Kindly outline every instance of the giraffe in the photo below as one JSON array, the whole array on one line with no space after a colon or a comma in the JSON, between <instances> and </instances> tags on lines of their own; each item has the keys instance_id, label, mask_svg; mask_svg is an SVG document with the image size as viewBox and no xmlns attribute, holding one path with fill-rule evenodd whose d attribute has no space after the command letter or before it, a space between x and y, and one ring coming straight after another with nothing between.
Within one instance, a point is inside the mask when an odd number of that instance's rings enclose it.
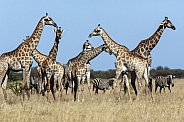
<instances>
[{"instance_id":1,"label":"giraffe","mask_svg":"<svg viewBox=\"0 0 184 122\"><path fill-rule=\"evenodd\" d=\"M54 44L48 55L45 60L43 60L41 68L43 77L44 75L44 81L46 81L47 98L47 101L50 102L49 96L50 92L51 89L54 100L56 100L56 95L55 97L56 91L56 87L58 80L58 78L60 78L59 70L58 63L56 60L56 56L57 56L59 40L61 39L61 34L65 31L60 28L56 30L56 36ZM62 76L64 72L64 71L62 68Z\"/></svg>"},{"instance_id":2,"label":"giraffe","mask_svg":"<svg viewBox=\"0 0 184 122\"><path fill-rule=\"evenodd\" d=\"M33 62L31 54L32 54L32 52L37 46L40 40L41 35L45 25L50 25L56 27L57 27L57 24L55 23L51 17L50 18L46 12L46 16L43 16L39 21L36 27L31 36L24 41L14 50L10 52L3 53L0 57L0 61L2 66L4 65L5 67L1 69L0 70L1 77L0 82L1 80L1 86L3 90L4 95L4 99L7 100L6 88L8 76L11 70L12 71L22 71L23 73L23 81L22 86L23 84L23 93L22 91L23 99L24 102L25 98L25 90L27 90L27 95L29 100L30 96L30 91L26 89L29 89L30 78L30 74L31 68ZM5 64L6 63L8 64Z\"/></svg>"},{"instance_id":3,"label":"giraffe","mask_svg":"<svg viewBox=\"0 0 184 122\"><path fill-rule=\"evenodd\" d=\"M99 23L98 27L93 30L89 35L90 39L93 36L101 36L104 42L112 52L115 55L116 59L115 64L116 70L115 81L117 85L118 78L119 78L121 74L123 74L128 71L129 72L135 72L135 76L132 76L131 78L134 83L136 79L141 87L141 81L143 77L146 82L149 88L148 79L149 75L148 70L148 64L147 59L137 55L133 53L126 47L117 43L113 40L110 37L105 30L102 27L101 28ZM135 86L133 86L133 87L135 91L137 96L138 96L137 91ZM153 100L153 96L151 93L151 97ZM139 88L138 90L140 90Z\"/></svg>"},{"instance_id":4,"label":"giraffe","mask_svg":"<svg viewBox=\"0 0 184 122\"><path fill-rule=\"evenodd\" d=\"M146 39L141 41L136 48L131 51L132 52L145 58L148 58L149 72L150 72L152 60L152 57L150 53L157 44L159 41L163 33L166 28L170 28L174 30L176 29L174 25L172 23L168 18L169 17L165 17L165 19L161 22L159 26L153 35Z\"/></svg>"},{"instance_id":5,"label":"giraffe","mask_svg":"<svg viewBox=\"0 0 184 122\"><path fill-rule=\"evenodd\" d=\"M45 89L46 74L45 75L42 69L42 66L43 62L47 59L48 55L47 57L46 55L41 53L36 49L35 49L32 54L32 55L34 59L38 64L37 70L39 75L39 80L41 84L41 88L40 91L41 89L40 94L41 92L43 96L45 91L44 87ZM62 83L60 83L64 73L64 69L62 65L58 62L56 62L56 67L58 71L58 75L57 80L58 78L58 83L59 85ZM60 29L62 28L60 26L58 29L57 27L54 31L56 34L55 42L53 48L58 45L59 41L59 38L60 40L62 36L61 34L65 31Z\"/></svg>"},{"instance_id":6,"label":"giraffe","mask_svg":"<svg viewBox=\"0 0 184 122\"><path fill-rule=\"evenodd\" d=\"M110 54L111 56L112 52L109 49L106 44L103 44L99 46L98 47L93 49L94 50L90 50L82 52L82 54L78 60L72 67L72 71L71 73L72 79L74 82L74 101L76 101L76 96L78 96L78 100L79 102L80 100L79 98L81 93L82 97L82 101L84 101L84 92L83 94L84 88L84 82L87 75L88 80L87 78L88 88L88 89L90 93L91 96L91 90L90 92L91 87L90 83L90 74L86 74L90 72L90 65L89 61L93 59L99 55L100 53L104 51ZM78 92L78 95L77 94Z\"/></svg>"},{"instance_id":7,"label":"giraffe","mask_svg":"<svg viewBox=\"0 0 184 122\"><path fill-rule=\"evenodd\" d=\"M86 40L84 44L83 45L83 51L80 53L75 57L69 60L68 61L65 68L65 76L64 74L65 79L64 82L65 80L66 92L67 95L67 92L69 84L73 84L73 80L72 82L71 77L72 68L78 61L81 56L82 56L83 52L85 52L85 51L94 49L94 47L90 44L89 40ZM87 73L86 77L87 75L87 80L91 81L90 80L90 64L88 63L89 64L85 64L87 65L89 70L87 70L86 75ZM73 89L72 87L72 91L73 93ZM73 85L72 86L73 88Z\"/></svg>"},{"instance_id":8,"label":"giraffe","mask_svg":"<svg viewBox=\"0 0 184 122\"><path fill-rule=\"evenodd\" d=\"M163 33L163 32L166 28L170 28L174 30L176 29L175 27L168 18L169 17L165 17L165 18L161 23L156 31L152 36L147 39L141 41L136 48L131 51L132 52L145 58L148 58L148 63L151 68L152 57L150 53L155 46L156 46L160 39Z\"/></svg>"}]
</instances>

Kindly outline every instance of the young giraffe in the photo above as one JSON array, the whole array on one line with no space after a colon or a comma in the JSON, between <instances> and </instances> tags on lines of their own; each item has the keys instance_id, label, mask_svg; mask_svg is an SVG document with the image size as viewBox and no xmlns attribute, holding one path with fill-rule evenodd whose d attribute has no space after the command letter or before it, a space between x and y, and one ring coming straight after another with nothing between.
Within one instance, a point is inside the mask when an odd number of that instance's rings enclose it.
<instances>
[{"instance_id":1,"label":"young giraffe","mask_svg":"<svg viewBox=\"0 0 184 122\"><path fill-rule=\"evenodd\" d=\"M32 54L32 55L34 59L38 64L37 70L39 75L39 79L41 84L41 91L40 91L44 96L45 89L44 91L45 86L46 76L42 70L42 65L45 60L46 60L47 56L41 53L36 49L35 49ZM60 28L56 28L54 31L56 34L55 42L53 48L58 45L60 38L61 40L62 34L65 31L60 29L62 28L58 27ZM58 62L56 62L57 67L56 67L58 71L58 83L59 85L62 83L60 83L64 73L64 69L62 65Z\"/></svg>"},{"instance_id":2,"label":"young giraffe","mask_svg":"<svg viewBox=\"0 0 184 122\"><path fill-rule=\"evenodd\" d=\"M83 51L78 55L75 57L69 60L66 65L65 69L65 73L64 77L65 75L65 80L66 92L67 94L68 86L69 84L73 84L73 80L72 82L71 77L72 67L76 64L83 53L84 52L88 50L91 50L95 48L90 44L90 43L87 39L83 45ZM89 63L87 64L89 71L88 69L86 73L87 79L87 81L90 81L90 64ZM73 93L73 89L72 87L72 91ZM73 88L73 85L72 86Z\"/></svg>"},{"instance_id":3,"label":"young giraffe","mask_svg":"<svg viewBox=\"0 0 184 122\"><path fill-rule=\"evenodd\" d=\"M160 39L163 33L163 32L166 28L170 28L174 30L176 29L174 25L172 23L168 18L169 17L165 17L165 18L161 23L156 31L152 36L147 39L141 41L136 48L131 51L132 52L138 55L148 59L149 71L150 72L152 60L152 57L150 53L155 46L156 46Z\"/></svg>"},{"instance_id":4,"label":"young giraffe","mask_svg":"<svg viewBox=\"0 0 184 122\"><path fill-rule=\"evenodd\" d=\"M59 76L58 63L57 64L56 58L58 50L58 47L59 41L61 38L61 34L62 34L64 30L60 30L62 29L60 27L56 32L56 36L55 40L54 45L49 53L49 54L46 58L42 63L42 65L41 69L43 74L42 74L43 76L41 77L45 76L47 77L44 77L46 82L47 98L48 102L50 102L49 96L50 92L50 90L51 90L54 100L56 100L56 87Z\"/></svg>"},{"instance_id":5,"label":"young giraffe","mask_svg":"<svg viewBox=\"0 0 184 122\"><path fill-rule=\"evenodd\" d=\"M94 29L92 33L89 34L89 37L96 36L101 36L104 42L109 48L115 56L116 58L115 64L116 70L115 82L117 83L117 81L121 74L127 72L135 72L135 76L131 77L133 82L135 82L136 79L141 87L141 82L142 78L144 78L146 82L146 83L149 87L148 80L149 75L148 70L148 64L147 59L144 58L133 53L126 47L117 43L113 40L110 37L105 30L98 25L98 27ZM138 96L137 91L135 88L136 94ZM130 91L128 91L129 93L129 97L130 95ZM151 95L152 99L153 99L152 93Z\"/></svg>"},{"instance_id":6,"label":"young giraffe","mask_svg":"<svg viewBox=\"0 0 184 122\"><path fill-rule=\"evenodd\" d=\"M31 55L33 50L37 47L38 44L43 30L45 25L51 25L55 27L58 25L53 21L53 20L51 17L50 18L46 12L46 16L42 17L38 23L32 35L23 42L14 50L10 52L4 53L0 56L0 60L1 64L2 65L6 66L0 69L0 71L1 77L0 75L1 86L3 90L4 95L4 99L7 100L6 88L8 76L10 72L10 70L15 71L23 71L23 81L22 86L23 84L23 91L22 93L23 97L23 101L25 98L25 90L27 90L27 94L29 99L30 97L30 91L26 89L29 89L30 77L31 67L33 62L32 57ZM6 65L4 64L7 63Z\"/></svg>"},{"instance_id":7,"label":"young giraffe","mask_svg":"<svg viewBox=\"0 0 184 122\"><path fill-rule=\"evenodd\" d=\"M78 102L79 100L80 93L82 96L82 101L84 101L84 93L83 95L84 87L84 82L88 71L89 73L90 69L90 65L89 61L93 59L97 56L102 52L104 51L110 54L111 56L112 52L109 49L106 44L102 44L102 45L98 47L93 49L94 50L90 50L82 52L82 54L78 60L78 62L73 66L72 67L72 71L71 76L72 74L72 79L74 82L74 101L76 101L77 91L79 92L78 95ZM90 94L91 96L91 90L90 92L91 87L90 82L90 73L89 75L89 79L87 79L88 87Z\"/></svg>"}]
</instances>

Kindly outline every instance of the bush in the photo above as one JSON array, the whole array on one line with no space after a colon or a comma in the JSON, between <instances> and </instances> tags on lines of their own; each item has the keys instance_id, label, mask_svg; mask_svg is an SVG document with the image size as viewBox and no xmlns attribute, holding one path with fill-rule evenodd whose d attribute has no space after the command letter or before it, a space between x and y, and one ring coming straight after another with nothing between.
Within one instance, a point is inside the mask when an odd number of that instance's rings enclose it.
<instances>
[{"instance_id":1,"label":"bush","mask_svg":"<svg viewBox=\"0 0 184 122\"><path fill-rule=\"evenodd\" d=\"M7 89L10 89L15 95L20 96L22 92L22 81L13 81L15 82L10 82L7 87Z\"/></svg>"}]
</instances>

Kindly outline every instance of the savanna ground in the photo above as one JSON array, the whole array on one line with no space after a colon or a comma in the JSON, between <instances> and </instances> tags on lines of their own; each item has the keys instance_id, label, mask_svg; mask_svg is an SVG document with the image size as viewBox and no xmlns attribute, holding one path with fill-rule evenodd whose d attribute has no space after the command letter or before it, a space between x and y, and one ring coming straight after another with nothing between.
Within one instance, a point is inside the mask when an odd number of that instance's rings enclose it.
<instances>
[{"instance_id":1,"label":"savanna ground","mask_svg":"<svg viewBox=\"0 0 184 122\"><path fill-rule=\"evenodd\" d=\"M169 93L168 89L166 89L166 92L161 94L159 92L159 88L156 94L154 94L155 101L151 101L150 95L146 95L142 94L138 100L134 100L130 103L128 100L128 95L123 96L121 101L118 101L116 91L113 95L109 95L107 91L104 95L101 91L98 95L93 95L93 100L92 100L86 88L85 92L85 102L73 102L73 95L69 94L67 96L64 92L61 102L60 100L55 101L51 100L51 103L48 103L45 97L40 96L38 100L36 95L32 95L30 99L31 100L27 100L22 104L20 97L15 96L11 91L8 91L8 103L4 102L2 92L0 94L0 112L1 110L0 119L1 122L167 122L180 122L184 121L184 79L175 79L175 86L171 88L173 93ZM132 97L135 98L135 96L132 91Z\"/></svg>"}]
</instances>

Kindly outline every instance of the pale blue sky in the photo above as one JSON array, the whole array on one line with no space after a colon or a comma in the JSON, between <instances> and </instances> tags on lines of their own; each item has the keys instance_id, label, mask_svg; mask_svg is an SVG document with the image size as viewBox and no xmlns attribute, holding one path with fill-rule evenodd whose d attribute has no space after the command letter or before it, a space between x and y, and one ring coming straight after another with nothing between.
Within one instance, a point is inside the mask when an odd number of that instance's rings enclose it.
<instances>
[{"instance_id":1,"label":"pale blue sky","mask_svg":"<svg viewBox=\"0 0 184 122\"><path fill-rule=\"evenodd\" d=\"M118 43L126 46L131 50L135 48L141 40L149 37L154 33L165 16L167 16L175 26L177 30L166 29L161 37L160 41L151 53L153 58L152 68L156 68L158 66L166 66L172 69L184 69L184 57L183 53L184 41L183 35L184 29L184 6L183 8L184 2L183 0L133 0L95 0L91 1L85 0L49 0L51 1L37 0L28 1L22 0L3 0L0 5L0 14L1 18L0 31L1 40L0 49L0 54L11 51L18 47L18 46L27 35L31 35L41 17L45 15L46 11L52 17L57 24L62 27L65 31L59 45L59 49L57 59L61 64L66 64L68 60L79 54L82 50L82 45L87 38L95 48L96 47L104 43L101 37L88 38L89 33L100 24L104 28L114 41ZM104 52L91 61L91 69L98 70L102 70L115 69L114 65L115 57ZM37 48L41 53L48 54L54 43L55 35L53 32L54 27L46 26L44 29L42 36ZM34 62L33 67L38 65Z\"/></svg>"}]
</instances>

